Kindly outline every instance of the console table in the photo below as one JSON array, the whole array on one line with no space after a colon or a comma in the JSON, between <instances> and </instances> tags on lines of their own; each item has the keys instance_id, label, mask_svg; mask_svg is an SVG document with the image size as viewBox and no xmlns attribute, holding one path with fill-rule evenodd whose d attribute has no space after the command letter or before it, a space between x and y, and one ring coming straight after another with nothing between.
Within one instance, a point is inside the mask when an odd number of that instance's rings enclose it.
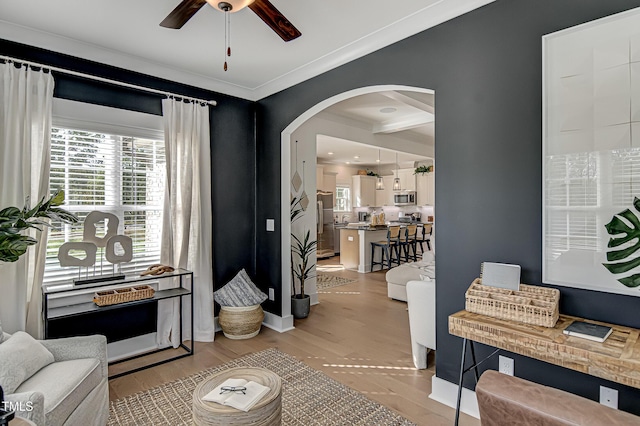
<instances>
[{"instance_id":1,"label":"console table","mask_svg":"<svg viewBox=\"0 0 640 426\"><path fill-rule=\"evenodd\" d=\"M193 272L181 268L174 271L155 276L129 276L124 279L83 285L72 284L54 284L43 286L43 315L45 339L77 335L96 334L106 335L108 343L156 331L157 304L159 300L177 299L179 303L179 331L179 347L183 352L178 355L110 376L109 379L118 377L194 354L194 340L192 331L190 346L185 345L183 341L183 317L182 312L184 297L191 307L190 328L193 332L193 292L184 286L186 278L194 288ZM92 299L95 292L147 284L156 288L153 298L138 300L100 307L95 304ZM170 346L127 357L108 363L111 365L174 348ZM176 287L162 290L157 290L156 282L173 278L180 284ZM95 321L95 317L111 312L118 321L110 322L101 317ZM131 317L132 321L138 320L137 316L143 317L143 326L137 326L127 321L127 316ZM115 326L123 328L126 332L112 333ZM152 317L150 322L148 316Z\"/></svg>"},{"instance_id":2,"label":"console table","mask_svg":"<svg viewBox=\"0 0 640 426\"><path fill-rule=\"evenodd\" d=\"M499 348L491 356L501 349L529 357L636 388L640 388L640 330L632 328L564 315L560 315L555 327L551 328L520 323L468 312L464 310L449 316L449 334L464 338L463 343L456 417L456 425L458 417L463 374L474 369L477 379L478 373L476 367L484 361L476 362L473 341ZM581 320L612 327L613 333L602 343L563 334L563 330L574 320ZM468 342L471 346L473 365L465 369L465 355Z\"/></svg>"}]
</instances>

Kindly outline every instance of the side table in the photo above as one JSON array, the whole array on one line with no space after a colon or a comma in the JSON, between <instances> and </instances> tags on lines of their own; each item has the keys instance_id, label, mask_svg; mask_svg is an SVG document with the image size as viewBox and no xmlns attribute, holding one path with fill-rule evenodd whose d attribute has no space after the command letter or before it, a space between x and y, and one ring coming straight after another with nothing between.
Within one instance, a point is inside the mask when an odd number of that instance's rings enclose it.
<instances>
[{"instance_id":1,"label":"side table","mask_svg":"<svg viewBox=\"0 0 640 426\"><path fill-rule=\"evenodd\" d=\"M232 426L236 425L269 426L281 425L282 409L281 399L282 395L282 382L278 375L267 369L248 367L240 367L225 370L217 373L206 379L197 386L193 395L193 424L199 426ZM243 379L256 382L270 388L269 392L255 405L247 412L213 402L203 401L202 397L230 378Z\"/></svg>"}]
</instances>

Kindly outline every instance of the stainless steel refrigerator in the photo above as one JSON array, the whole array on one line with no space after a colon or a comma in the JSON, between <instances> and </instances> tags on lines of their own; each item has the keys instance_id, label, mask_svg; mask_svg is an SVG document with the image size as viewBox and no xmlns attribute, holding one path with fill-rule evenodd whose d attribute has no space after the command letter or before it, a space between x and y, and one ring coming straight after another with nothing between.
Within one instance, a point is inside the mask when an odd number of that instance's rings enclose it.
<instances>
[{"instance_id":1,"label":"stainless steel refrigerator","mask_svg":"<svg viewBox=\"0 0 640 426\"><path fill-rule=\"evenodd\" d=\"M334 256L334 232L333 209L333 192L328 192L318 191L317 196L317 258L324 258Z\"/></svg>"}]
</instances>

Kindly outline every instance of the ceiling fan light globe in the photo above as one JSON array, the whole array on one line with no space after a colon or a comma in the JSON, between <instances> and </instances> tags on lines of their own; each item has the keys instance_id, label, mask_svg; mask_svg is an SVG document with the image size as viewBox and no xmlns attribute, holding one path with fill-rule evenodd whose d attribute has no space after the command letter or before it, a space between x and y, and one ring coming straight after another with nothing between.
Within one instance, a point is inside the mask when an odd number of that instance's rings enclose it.
<instances>
[{"instance_id":1,"label":"ceiling fan light globe","mask_svg":"<svg viewBox=\"0 0 640 426\"><path fill-rule=\"evenodd\" d=\"M256 0L228 0L224 1L214 0L206 0L209 4L218 10L225 12L225 5L230 5L232 8L228 10L231 14L237 12L253 3Z\"/></svg>"}]
</instances>

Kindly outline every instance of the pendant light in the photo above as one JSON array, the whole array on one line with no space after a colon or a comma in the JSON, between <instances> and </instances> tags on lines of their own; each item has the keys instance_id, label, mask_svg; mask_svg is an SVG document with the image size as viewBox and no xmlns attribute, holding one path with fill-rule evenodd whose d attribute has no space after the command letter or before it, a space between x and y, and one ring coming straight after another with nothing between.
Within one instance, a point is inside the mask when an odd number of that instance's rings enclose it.
<instances>
[{"instance_id":1,"label":"pendant light","mask_svg":"<svg viewBox=\"0 0 640 426\"><path fill-rule=\"evenodd\" d=\"M384 184L383 179L379 174L380 154L380 149L379 151L378 160L377 173L378 175L376 185L376 190L384 190Z\"/></svg>"},{"instance_id":2,"label":"pendant light","mask_svg":"<svg viewBox=\"0 0 640 426\"><path fill-rule=\"evenodd\" d=\"M393 185L393 190L396 191L400 191L401 189L401 185L398 173L398 155L396 151L396 177L394 178Z\"/></svg>"}]
</instances>

